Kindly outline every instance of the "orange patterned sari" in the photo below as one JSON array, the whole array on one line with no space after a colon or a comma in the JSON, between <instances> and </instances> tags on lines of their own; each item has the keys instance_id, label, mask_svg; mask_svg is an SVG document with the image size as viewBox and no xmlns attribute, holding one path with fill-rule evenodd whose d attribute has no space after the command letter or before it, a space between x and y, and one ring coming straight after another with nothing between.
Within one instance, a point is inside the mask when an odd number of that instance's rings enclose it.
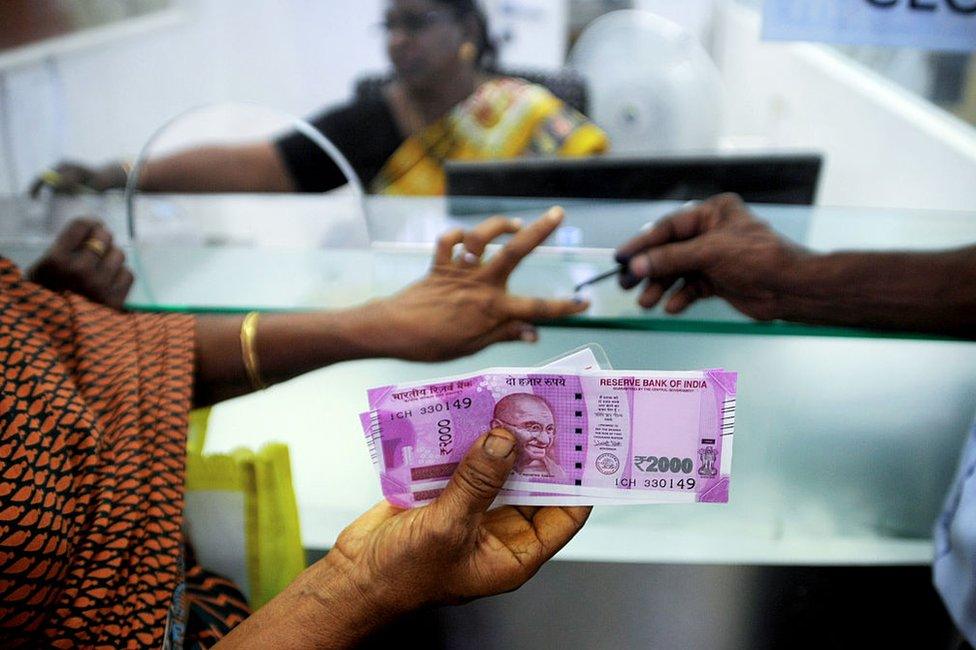
<instances>
[{"instance_id":1,"label":"orange patterned sari","mask_svg":"<svg viewBox=\"0 0 976 650\"><path fill-rule=\"evenodd\" d=\"M11 263L0 257L0 561L0 647L158 647L182 641L184 584L182 523L186 428L191 392L194 329L192 317L122 314L71 295L54 294L23 279Z\"/></svg>"}]
</instances>

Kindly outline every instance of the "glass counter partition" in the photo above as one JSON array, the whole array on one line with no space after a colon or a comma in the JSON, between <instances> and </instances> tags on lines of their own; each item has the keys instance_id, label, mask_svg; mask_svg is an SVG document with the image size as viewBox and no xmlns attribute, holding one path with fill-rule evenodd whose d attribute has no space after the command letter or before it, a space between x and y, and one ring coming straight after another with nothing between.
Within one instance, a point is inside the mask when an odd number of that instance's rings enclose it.
<instances>
[{"instance_id":1,"label":"glass counter partition","mask_svg":"<svg viewBox=\"0 0 976 650\"><path fill-rule=\"evenodd\" d=\"M339 364L257 395L220 405L214 412L206 449L217 452L276 440L290 445L306 547L327 548L346 524L381 497L359 429L357 415L365 406L365 390L375 385L454 374L492 366L533 365L586 343L600 343L618 369L730 368L741 372L731 504L727 505L598 508L587 527L560 555L561 559L736 564L925 564L931 555L930 534L976 405L976 345L935 337L749 321L718 301L703 302L679 318L642 310L611 280L592 288L593 309L581 317L545 324L539 345L505 344L455 362L433 365L377 360ZM128 305L133 309L229 312L339 308L391 293L424 274L435 236L453 225L469 225L496 211L525 218L540 214L548 203L531 201L370 198L365 225L352 218L332 219L332 202L344 197L159 197L154 197L156 215L137 225L137 237L126 244L138 280ZM546 247L526 261L513 277L512 290L539 296L570 294L577 282L613 267L612 248L646 224L681 206L673 203L567 201L567 221ZM779 231L817 250L880 248L926 249L976 242L976 214L759 206L755 210ZM24 265L45 247L45 228L23 229L8 223L0 234L0 253ZM100 208L125 241L124 219L112 218L112 198ZM48 215L52 230L71 210L67 202ZM7 211L38 210L37 206L13 201Z\"/></svg>"}]
</instances>

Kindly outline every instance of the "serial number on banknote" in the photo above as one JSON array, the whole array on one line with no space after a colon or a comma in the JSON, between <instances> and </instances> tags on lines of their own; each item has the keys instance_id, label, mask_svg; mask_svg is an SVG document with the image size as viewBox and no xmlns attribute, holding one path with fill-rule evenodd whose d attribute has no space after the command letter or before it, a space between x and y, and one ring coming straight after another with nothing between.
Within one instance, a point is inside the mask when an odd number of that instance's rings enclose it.
<instances>
[{"instance_id":1,"label":"serial number on banknote","mask_svg":"<svg viewBox=\"0 0 976 650\"><path fill-rule=\"evenodd\" d=\"M615 485L624 488L635 488L640 487L649 488L689 490L694 490L698 484L694 478L677 478L633 479L621 478L615 480Z\"/></svg>"},{"instance_id":2,"label":"serial number on banknote","mask_svg":"<svg viewBox=\"0 0 976 650\"><path fill-rule=\"evenodd\" d=\"M470 409L473 403L471 398L466 397L450 401L440 402L421 407L419 411L419 415L425 415ZM413 417L414 413L412 409L393 413L389 416L391 420L398 419L407 419Z\"/></svg>"}]
</instances>

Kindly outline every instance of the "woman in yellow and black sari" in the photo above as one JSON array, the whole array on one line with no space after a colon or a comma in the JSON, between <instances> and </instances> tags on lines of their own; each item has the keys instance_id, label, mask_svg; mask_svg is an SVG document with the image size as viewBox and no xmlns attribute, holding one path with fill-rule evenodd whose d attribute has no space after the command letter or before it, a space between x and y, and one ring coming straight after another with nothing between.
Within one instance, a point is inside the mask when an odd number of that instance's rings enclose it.
<instances>
[{"instance_id":1,"label":"woman in yellow and black sari","mask_svg":"<svg viewBox=\"0 0 976 650\"><path fill-rule=\"evenodd\" d=\"M389 0L383 25L387 36L387 50L395 72L393 80L376 93L363 95L346 105L315 116L310 122L338 146L371 193L383 194L437 195L445 192L444 163L449 160L481 160L536 156L582 156L603 153L610 147L605 133L587 118L541 86L516 78L493 74L496 52L484 14L475 0ZM146 191L207 191L325 192L345 184L345 177L327 155L301 133L291 133L274 140L239 146L212 146L195 148L149 162L139 182ZM98 190L124 186L126 178L125 166L116 163L97 169L67 163L40 176L36 188L48 184L61 191L76 191L82 187Z\"/></svg>"}]
</instances>

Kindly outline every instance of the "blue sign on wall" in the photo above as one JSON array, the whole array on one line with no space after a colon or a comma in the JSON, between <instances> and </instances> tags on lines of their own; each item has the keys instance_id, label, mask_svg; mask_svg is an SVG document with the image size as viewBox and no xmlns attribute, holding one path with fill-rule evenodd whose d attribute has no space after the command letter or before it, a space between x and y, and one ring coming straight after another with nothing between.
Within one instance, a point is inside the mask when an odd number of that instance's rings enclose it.
<instances>
[{"instance_id":1,"label":"blue sign on wall","mask_svg":"<svg viewBox=\"0 0 976 650\"><path fill-rule=\"evenodd\" d=\"M950 51L976 51L976 0L765 0L763 38L773 40L800 40L869 45L901 46Z\"/></svg>"}]
</instances>

